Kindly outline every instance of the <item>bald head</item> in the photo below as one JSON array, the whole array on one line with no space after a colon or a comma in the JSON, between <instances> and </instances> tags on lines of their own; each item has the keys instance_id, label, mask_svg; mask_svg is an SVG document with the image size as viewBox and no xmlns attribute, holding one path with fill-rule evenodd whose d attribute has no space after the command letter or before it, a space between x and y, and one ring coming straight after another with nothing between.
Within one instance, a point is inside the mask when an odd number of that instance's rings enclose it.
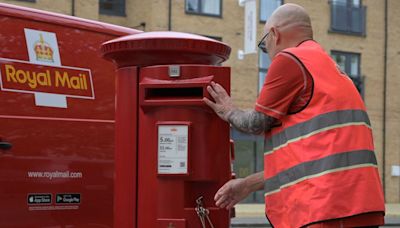
<instances>
[{"instance_id":1,"label":"bald head","mask_svg":"<svg viewBox=\"0 0 400 228\"><path fill-rule=\"evenodd\" d=\"M289 3L281 6L277 8L271 16L267 23L270 26L279 27L283 31L287 31L296 30L296 32L300 32L305 35L312 39L312 32L311 21L309 16L305 9L298 5Z\"/></svg>"},{"instance_id":2,"label":"bald head","mask_svg":"<svg viewBox=\"0 0 400 228\"><path fill-rule=\"evenodd\" d=\"M308 39L313 39L313 34L310 17L304 8L300 6L295 4L287 3L277 8L273 13L268 20L265 25L264 32L267 33L272 30L276 39L278 37L280 38L275 40L277 47L277 52L283 49L296 46L301 42Z\"/></svg>"}]
</instances>

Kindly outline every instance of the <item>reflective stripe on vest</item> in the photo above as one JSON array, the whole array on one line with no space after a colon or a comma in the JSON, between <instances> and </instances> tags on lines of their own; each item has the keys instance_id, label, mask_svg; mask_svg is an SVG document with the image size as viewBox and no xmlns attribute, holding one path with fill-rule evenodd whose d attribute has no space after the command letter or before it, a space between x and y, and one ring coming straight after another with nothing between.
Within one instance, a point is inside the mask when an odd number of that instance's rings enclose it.
<instances>
[{"instance_id":1,"label":"reflective stripe on vest","mask_svg":"<svg viewBox=\"0 0 400 228\"><path fill-rule=\"evenodd\" d=\"M323 176L323 175L335 172L363 167L377 167L377 161L374 152L369 150L356 150L358 151L353 151L336 154L325 157L321 159L316 160L302 163L286 170L281 172L274 176L265 180L265 196L278 192L283 188L291 186L300 182L306 180L317 177Z\"/></svg>"},{"instance_id":2,"label":"reflective stripe on vest","mask_svg":"<svg viewBox=\"0 0 400 228\"><path fill-rule=\"evenodd\" d=\"M346 126L363 125L371 129L370 121L367 114L364 110L341 110L327 113L319 115L309 120L295 125L287 128L283 131L267 139L265 143L265 151L264 155L268 155L281 148L284 147L290 143L306 138L324 131Z\"/></svg>"}]
</instances>

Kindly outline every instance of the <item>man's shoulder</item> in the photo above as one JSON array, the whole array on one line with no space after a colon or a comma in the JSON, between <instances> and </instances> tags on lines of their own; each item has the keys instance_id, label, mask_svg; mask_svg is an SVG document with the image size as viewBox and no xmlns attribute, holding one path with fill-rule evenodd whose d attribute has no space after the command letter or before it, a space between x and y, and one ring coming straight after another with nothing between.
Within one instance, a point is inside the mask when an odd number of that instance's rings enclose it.
<instances>
[{"instance_id":1,"label":"man's shoulder","mask_svg":"<svg viewBox=\"0 0 400 228\"><path fill-rule=\"evenodd\" d=\"M293 55L289 52L282 51L277 54L276 55L273 59L272 63L291 62L293 61Z\"/></svg>"},{"instance_id":2,"label":"man's shoulder","mask_svg":"<svg viewBox=\"0 0 400 228\"><path fill-rule=\"evenodd\" d=\"M281 51L285 53L290 53L295 55L300 52L310 52L321 53L325 53L325 51L323 48L317 41L313 40L309 39L311 40L305 40L299 43L297 46L284 49L284 50Z\"/></svg>"},{"instance_id":3,"label":"man's shoulder","mask_svg":"<svg viewBox=\"0 0 400 228\"><path fill-rule=\"evenodd\" d=\"M292 64L297 64L298 62L298 60L296 56L289 52L287 52L281 51L283 52L279 52L274 58L271 64L271 68L276 68L287 67L291 65Z\"/></svg>"}]
</instances>

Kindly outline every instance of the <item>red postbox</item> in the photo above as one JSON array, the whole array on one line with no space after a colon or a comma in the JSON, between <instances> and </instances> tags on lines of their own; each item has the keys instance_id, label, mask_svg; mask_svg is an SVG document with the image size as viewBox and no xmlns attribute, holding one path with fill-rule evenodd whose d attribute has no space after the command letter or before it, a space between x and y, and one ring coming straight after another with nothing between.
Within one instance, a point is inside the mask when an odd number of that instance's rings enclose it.
<instances>
[{"instance_id":1,"label":"red postbox","mask_svg":"<svg viewBox=\"0 0 400 228\"><path fill-rule=\"evenodd\" d=\"M228 58L230 49L226 44L200 36L174 32L150 32L119 38L105 43L102 47L105 58L113 60L118 65L117 87L116 140L115 227L164 227L189 228L202 227L202 220L209 227L207 216L214 227L229 227L230 221L229 210L216 208L213 198L218 189L231 178L231 164L229 130L229 125L218 118L201 99L208 95L206 88L213 80L230 91L230 67L216 66Z\"/></svg>"}]
</instances>

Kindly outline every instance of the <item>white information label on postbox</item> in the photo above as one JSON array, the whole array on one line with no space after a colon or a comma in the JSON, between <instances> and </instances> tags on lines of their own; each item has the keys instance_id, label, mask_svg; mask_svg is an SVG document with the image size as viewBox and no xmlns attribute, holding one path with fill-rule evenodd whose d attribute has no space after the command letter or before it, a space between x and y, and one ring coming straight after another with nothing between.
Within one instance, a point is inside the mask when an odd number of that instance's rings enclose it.
<instances>
[{"instance_id":1,"label":"white information label on postbox","mask_svg":"<svg viewBox=\"0 0 400 228\"><path fill-rule=\"evenodd\" d=\"M188 174L188 125L159 125L158 128L158 174Z\"/></svg>"}]
</instances>

